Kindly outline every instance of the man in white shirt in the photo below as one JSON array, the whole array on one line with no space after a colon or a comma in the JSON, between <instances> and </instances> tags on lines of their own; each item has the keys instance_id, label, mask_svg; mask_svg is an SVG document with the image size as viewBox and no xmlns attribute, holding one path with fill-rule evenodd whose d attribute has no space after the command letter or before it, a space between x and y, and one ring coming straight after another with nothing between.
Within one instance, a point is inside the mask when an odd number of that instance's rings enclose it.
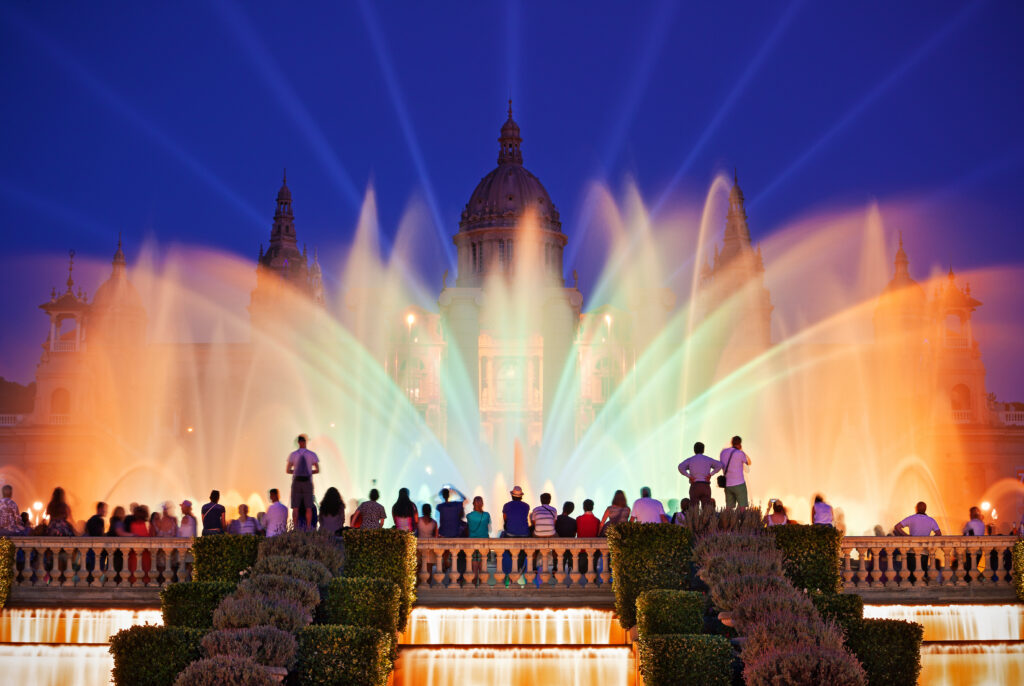
<instances>
[{"instance_id":1,"label":"man in white shirt","mask_svg":"<svg viewBox=\"0 0 1024 686\"><path fill-rule=\"evenodd\" d=\"M715 473L722 470L722 462L704 455L705 445L701 442L695 442L694 447L694 455L683 461L678 467L679 472L690 480L689 496L690 504L694 505L698 503L703 507L712 508L712 498L710 480Z\"/></svg>"},{"instance_id":2,"label":"man in white shirt","mask_svg":"<svg viewBox=\"0 0 1024 686\"><path fill-rule=\"evenodd\" d=\"M177 537L192 538L196 537L197 529L197 523L196 519L192 514L192 504L190 500L185 500L180 503L182 515L177 531Z\"/></svg>"},{"instance_id":3,"label":"man in white shirt","mask_svg":"<svg viewBox=\"0 0 1024 686\"><path fill-rule=\"evenodd\" d=\"M652 498L650 488L645 486L641 490L641 497L635 501L631 510L631 516L630 521L645 523L668 523L669 519L665 511L663 504L658 500Z\"/></svg>"},{"instance_id":4,"label":"man in white shirt","mask_svg":"<svg viewBox=\"0 0 1024 686\"><path fill-rule=\"evenodd\" d=\"M279 493L278 489L274 488L269 491L271 504L268 508L264 518L266 534L267 538L284 533L287 531L288 509L283 504L279 502Z\"/></svg>"},{"instance_id":5,"label":"man in white shirt","mask_svg":"<svg viewBox=\"0 0 1024 686\"><path fill-rule=\"evenodd\" d=\"M970 519L965 525L962 532L963 536L984 536L986 533L986 528L982 518L981 513L978 507L971 507L969 511Z\"/></svg>"},{"instance_id":6,"label":"man in white shirt","mask_svg":"<svg viewBox=\"0 0 1024 686\"><path fill-rule=\"evenodd\" d=\"M318 455L306 448L307 438L304 434L300 434L297 439L298 448L289 455L285 473L293 475L291 490L291 503L295 528L299 528L299 518L300 510L305 509L305 529L310 530L312 526L313 489L312 476L319 473Z\"/></svg>"},{"instance_id":7,"label":"man in white shirt","mask_svg":"<svg viewBox=\"0 0 1024 686\"><path fill-rule=\"evenodd\" d=\"M723 466L726 478L725 493L725 508L747 507L749 503L744 473L744 467L751 464L750 458L742 449L742 440L740 436L734 436L731 440L731 447L721 450L719 461Z\"/></svg>"},{"instance_id":8,"label":"man in white shirt","mask_svg":"<svg viewBox=\"0 0 1024 686\"><path fill-rule=\"evenodd\" d=\"M551 497L550 493L542 493L540 497L541 505L533 509L530 515L530 521L533 528L533 536L538 537L554 537L556 533L555 525L558 513L556 509L550 505Z\"/></svg>"},{"instance_id":9,"label":"man in white shirt","mask_svg":"<svg viewBox=\"0 0 1024 686\"><path fill-rule=\"evenodd\" d=\"M895 525L893 532L898 536L906 536L909 529L909 536L929 536L933 533L938 536L941 532L936 521L926 514L926 503L922 501L916 504L916 513L905 518ZM907 567L910 572L916 572L916 553L907 553ZM921 565L923 573L928 571L928 555L921 555Z\"/></svg>"}]
</instances>

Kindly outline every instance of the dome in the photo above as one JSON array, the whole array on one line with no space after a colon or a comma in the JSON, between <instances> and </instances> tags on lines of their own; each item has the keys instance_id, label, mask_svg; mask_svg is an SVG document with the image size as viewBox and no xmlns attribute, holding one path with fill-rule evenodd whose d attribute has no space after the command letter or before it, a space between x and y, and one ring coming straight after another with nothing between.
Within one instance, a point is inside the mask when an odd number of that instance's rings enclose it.
<instances>
[{"instance_id":1,"label":"dome","mask_svg":"<svg viewBox=\"0 0 1024 686\"><path fill-rule=\"evenodd\" d=\"M139 293L127 278L125 257L119 240L118 247L112 262L112 272L110 276L97 290L93 298L92 305L93 309L110 310L116 309L125 310L143 310L143 304Z\"/></svg>"},{"instance_id":2,"label":"dome","mask_svg":"<svg viewBox=\"0 0 1024 686\"><path fill-rule=\"evenodd\" d=\"M520 128L512 118L510 106L508 118L501 128L498 166L481 180L471 195L461 215L460 232L486 228L515 226L528 211L536 217L541 229L551 231L561 231L559 212L539 179L522 165Z\"/></svg>"}]
</instances>

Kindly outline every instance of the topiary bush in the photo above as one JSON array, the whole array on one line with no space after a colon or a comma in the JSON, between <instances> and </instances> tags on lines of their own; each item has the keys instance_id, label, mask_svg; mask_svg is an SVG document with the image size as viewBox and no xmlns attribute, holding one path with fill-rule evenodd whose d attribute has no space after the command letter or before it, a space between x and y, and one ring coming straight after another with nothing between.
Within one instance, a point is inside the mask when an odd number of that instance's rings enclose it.
<instances>
[{"instance_id":1,"label":"topiary bush","mask_svg":"<svg viewBox=\"0 0 1024 686\"><path fill-rule=\"evenodd\" d=\"M763 530L759 533L744 533L716 532L710 533L696 540L693 547L693 557L699 564L705 564L710 558L720 555L735 553L753 553L769 552L778 550L774 539L765 534Z\"/></svg>"},{"instance_id":2,"label":"topiary bush","mask_svg":"<svg viewBox=\"0 0 1024 686\"><path fill-rule=\"evenodd\" d=\"M275 686L279 681L271 677L264 668L249 658L229 655L218 655L194 662L184 669L174 682L174 686Z\"/></svg>"},{"instance_id":3,"label":"topiary bush","mask_svg":"<svg viewBox=\"0 0 1024 686\"><path fill-rule=\"evenodd\" d=\"M761 576L779 577L783 576L782 553L774 548L754 552L742 551L730 551L723 554L709 555L702 563L698 573L700 578L710 586L735 577L756 575Z\"/></svg>"},{"instance_id":4,"label":"topiary bush","mask_svg":"<svg viewBox=\"0 0 1024 686\"><path fill-rule=\"evenodd\" d=\"M1018 540L1014 545L1012 552L1012 574L1014 586L1018 600L1024 602L1024 540Z\"/></svg>"},{"instance_id":5,"label":"topiary bush","mask_svg":"<svg viewBox=\"0 0 1024 686\"><path fill-rule=\"evenodd\" d=\"M310 611L297 604L282 600L275 600L267 597L249 596L242 597L230 596L223 600L213 616L214 627L218 629L244 628L267 625L276 627L285 631L294 632L310 623L312 618Z\"/></svg>"},{"instance_id":6,"label":"topiary bush","mask_svg":"<svg viewBox=\"0 0 1024 686\"><path fill-rule=\"evenodd\" d=\"M234 591L235 584L224 581L208 581L204 582L183 582L171 584L162 589L160 594L162 615L165 626L178 626L202 629L207 629L213 626L213 613L224 598Z\"/></svg>"},{"instance_id":7,"label":"topiary bush","mask_svg":"<svg viewBox=\"0 0 1024 686\"><path fill-rule=\"evenodd\" d=\"M343 532L346 555L343 577L364 577L385 579L399 586L401 593L401 602L399 610L398 631L404 631L416 596L417 571L416 552L416 538L410 533L394 529L384 529L370 530L350 529Z\"/></svg>"},{"instance_id":8,"label":"topiary bush","mask_svg":"<svg viewBox=\"0 0 1024 686\"><path fill-rule=\"evenodd\" d=\"M919 624L893 619L862 619L850 625L846 639L846 645L862 663L867 676L867 682L872 686L912 686L917 683L921 668L920 651L923 635L923 627Z\"/></svg>"},{"instance_id":9,"label":"topiary bush","mask_svg":"<svg viewBox=\"0 0 1024 686\"><path fill-rule=\"evenodd\" d=\"M368 627L337 626L319 625L304 628L297 633L299 648L297 665L289 678L289 683L298 686L385 686L391 669L391 638L380 630Z\"/></svg>"},{"instance_id":10,"label":"topiary bush","mask_svg":"<svg viewBox=\"0 0 1024 686\"><path fill-rule=\"evenodd\" d=\"M318 587L325 585L333 576L329 570L321 563L314 560L307 560L286 555L270 555L261 558L253 565L249 572L250 576L265 574L285 575L311 582Z\"/></svg>"},{"instance_id":11,"label":"topiary bush","mask_svg":"<svg viewBox=\"0 0 1024 686\"><path fill-rule=\"evenodd\" d=\"M844 636L841 628L833 622L810 621L805 617L792 613L783 611L766 617L756 624L747 627L741 655L744 662L754 662L767 652L799 646L814 646L835 651L842 651L844 647Z\"/></svg>"},{"instance_id":12,"label":"topiary bush","mask_svg":"<svg viewBox=\"0 0 1024 686\"><path fill-rule=\"evenodd\" d=\"M791 589L787 592L781 593L773 590L748 593L740 597L731 609L731 614L734 625L740 633L745 633L753 626L772 616L782 613L786 613L802 618L808 622L821 620L808 597Z\"/></svg>"},{"instance_id":13,"label":"topiary bush","mask_svg":"<svg viewBox=\"0 0 1024 686\"><path fill-rule=\"evenodd\" d=\"M334 579L329 583L321 612L322 619L324 624L373 627L390 634L397 633L401 603L401 590L397 585L387 580L361 577L340 577Z\"/></svg>"},{"instance_id":14,"label":"topiary bush","mask_svg":"<svg viewBox=\"0 0 1024 686\"><path fill-rule=\"evenodd\" d=\"M714 604L719 610L730 611L734 609L741 597L746 596L763 594L780 598L788 597L796 594L795 590L787 579L781 576L767 576L754 574L735 576L723 579L711 586L711 598Z\"/></svg>"},{"instance_id":15,"label":"topiary bush","mask_svg":"<svg viewBox=\"0 0 1024 686\"><path fill-rule=\"evenodd\" d=\"M224 581L237 584L242 573L256 562L258 549L262 538L250 535L233 535L226 534L198 537L193 540L194 571L194 581Z\"/></svg>"},{"instance_id":16,"label":"topiary bush","mask_svg":"<svg viewBox=\"0 0 1024 686\"><path fill-rule=\"evenodd\" d=\"M705 686L729 686L732 682L732 666L734 654L730 641L726 637L694 634L650 634L640 637L637 644L640 668L645 686L677 686L681 684L697 684Z\"/></svg>"},{"instance_id":17,"label":"topiary bush","mask_svg":"<svg viewBox=\"0 0 1024 686\"><path fill-rule=\"evenodd\" d=\"M201 629L140 625L119 631L111 637L109 651L113 657L114 666L112 672L113 681L118 686L172 686L179 673L190 663L202 657L200 642L205 632Z\"/></svg>"},{"instance_id":18,"label":"topiary bush","mask_svg":"<svg viewBox=\"0 0 1024 686\"><path fill-rule=\"evenodd\" d=\"M707 604L707 597L701 592L656 589L642 592L637 599L637 626L639 636L662 634L701 634L703 627L703 617Z\"/></svg>"},{"instance_id":19,"label":"topiary bush","mask_svg":"<svg viewBox=\"0 0 1024 686\"><path fill-rule=\"evenodd\" d=\"M7 538L0 538L0 611L4 608L9 597L14 578L15 546L13 542Z\"/></svg>"},{"instance_id":20,"label":"topiary bush","mask_svg":"<svg viewBox=\"0 0 1024 686\"><path fill-rule=\"evenodd\" d=\"M320 593L316 585L311 582L285 575L265 574L259 574L243 580L238 586L236 597L256 596L288 601L312 611L320 602Z\"/></svg>"},{"instance_id":21,"label":"topiary bush","mask_svg":"<svg viewBox=\"0 0 1024 686\"><path fill-rule=\"evenodd\" d=\"M830 649L811 645L783 646L763 653L754 661L744 660L743 676L746 686L774 686L794 684L826 684L830 686L863 686L867 683L864 671L855 657L843 650Z\"/></svg>"},{"instance_id":22,"label":"topiary bush","mask_svg":"<svg viewBox=\"0 0 1024 686\"><path fill-rule=\"evenodd\" d=\"M607 537L611 561L613 590L615 594L615 609L622 627L628 629L636 625L636 600L642 592L655 589L684 590L688 589L693 534L688 528L666 524L648 524L625 522L609 526Z\"/></svg>"},{"instance_id":23,"label":"topiary bush","mask_svg":"<svg viewBox=\"0 0 1024 686\"><path fill-rule=\"evenodd\" d=\"M812 593L809 597L823 619L836 621L846 634L850 626L862 619L864 606L863 599L858 594L844 594Z\"/></svg>"},{"instance_id":24,"label":"topiary bush","mask_svg":"<svg viewBox=\"0 0 1024 686\"><path fill-rule=\"evenodd\" d=\"M326 533L298 531L291 531L262 540L259 546L259 559L276 556L289 556L318 562L324 565L332 575L339 573L345 561L345 553L339 545L335 536Z\"/></svg>"},{"instance_id":25,"label":"topiary bush","mask_svg":"<svg viewBox=\"0 0 1024 686\"><path fill-rule=\"evenodd\" d=\"M835 527L818 525L790 525L786 526L769 527L768 532L774 536L777 545L784 555L784 566L786 575L796 588L827 593L839 593L842 589L840 572L842 534Z\"/></svg>"},{"instance_id":26,"label":"topiary bush","mask_svg":"<svg viewBox=\"0 0 1024 686\"><path fill-rule=\"evenodd\" d=\"M209 633L202 639L202 646L207 656L229 655L248 658L261 665L290 668L293 664L297 653L297 642L293 634L270 626L259 626L250 628L217 630Z\"/></svg>"},{"instance_id":27,"label":"topiary bush","mask_svg":"<svg viewBox=\"0 0 1024 686\"><path fill-rule=\"evenodd\" d=\"M762 533L764 528L762 514L759 507L724 509L714 510L692 506L686 514L684 527L692 531L697 539L716 533L753 534Z\"/></svg>"}]
</instances>

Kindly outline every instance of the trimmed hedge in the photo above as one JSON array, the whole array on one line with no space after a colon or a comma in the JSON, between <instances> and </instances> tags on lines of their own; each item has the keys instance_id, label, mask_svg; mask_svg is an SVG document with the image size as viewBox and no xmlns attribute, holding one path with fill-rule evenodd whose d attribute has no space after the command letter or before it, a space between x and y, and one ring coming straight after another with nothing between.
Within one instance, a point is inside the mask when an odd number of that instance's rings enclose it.
<instances>
[{"instance_id":1,"label":"trimmed hedge","mask_svg":"<svg viewBox=\"0 0 1024 686\"><path fill-rule=\"evenodd\" d=\"M637 597L637 624L639 636L662 634L701 634L703 627L703 618L707 604L707 597L701 592L657 589L645 591Z\"/></svg>"},{"instance_id":2,"label":"trimmed hedge","mask_svg":"<svg viewBox=\"0 0 1024 686\"><path fill-rule=\"evenodd\" d=\"M114 666L111 673L116 686L172 686L180 672L188 665L203 656L200 642L205 632L200 629L141 625L122 630L111 637L109 651L113 656Z\"/></svg>"},{"instance_id":3,"label":"trimmed hedge","mask_svg":"<svg viewBox=\"0 0 1024 686\"><path fill-rule=\"evenodd\" d=\"M289 667L293 665L297 651L297 641L291 633L269 626L259 626L250 628L217 630L209 633L202 639L202 647L208 657L223 655L244 657L252 660L258 664L276 667Z\"/></svg>"},{"instance_id":4,"label":"trimmed hedge","mask_svg":"<svg viewBox=\"0 0 1024 686\"><path fill-rule=\"evenodd\" d=\"M290 531L261 541L259 548L258 559L280 556L291 556L297 558L321 563L333 574L339 573L345 562L345 552L339 544L336 537L327 533L298 531Z\"/></svg>"},{"instance_id":5,"label":"trimmed hedge","mask_svg":"<svg viewBox=\"0 0 1024 686\"><path fill-rule=\"evenodd\" d=\"M786 575L796 588L827 593L838 593L842 590L840 573L842 533L832 526L814 525L788 525L768 528L768 532L774 536L777 545L784 555L784 567Z\"/></svg>"},{"instance_id":6,"label":"trimmed hedge","mask_svg":"<svg viewBox=\"0 0 1024 686\"><path fill-rule=\"evenodd\" d=\"M245 628L260 626L272 626L287 631L294 632L310 623L312 619L310 611L297 604L284 600L277 600L268 597L250 596L240 597L232 595L223 600L213 615L214 627L218 629Z\"/></svg>"},{"instance_id":7,"label":"trimmed hedge","mask_svg":"<svg viewBox=\"0 0 1024 686\"><path fill-rule=\"evenodd\" d=\"M389 580L361 577L340 577L334 579L329 583L321 612L322 621L326 624L371 627L379 629L389 634L397 633L401 603L401 589Z\"/></svg>"},{"instance_id":8,"label":"trimmed hedge","mask_svg":"<svg viewBox=\"0 0 1024 686\"><path fill-rule=\"evenodd\" d=\"M181 582L168 585L160 592L162 617L165 626L189 627L199 629L210 629L213 625L213 614L222 600L235 590L235 585L225 581L211 581L197 582Z\"/></svg>"},{"instance_id":9,"label":"trimmed hedge","mask_svg":"<svg viewBox=\"0 0 1024 686\"><path fill-rule=\"evenodd\" d=\"M386 579L399 586L401 593L401 603L399 608L398 631L404 631L416 596L417 571L416 552L416 538L410 533L394 529L363 530L359 529L348 529L343 532L346 556L342 577L362 577Z\"/></svg>"},{"instance_id":10,"label":"trimmed hedge","mask_svg":"<svg viewBox=\"0 0 1024 686\"><path fill-rule=\"evenodd\" d=\"M282 555L273 555L260 558L249 572L250 577L262 574L273 574L290 576L308 581L319 587L326 584L332 577L331 572L322 564L313 560L308 560Z\"/></svg>"},{"instance_id":11,"label":"trimmed hedge","mask_svg":"<svg viewBox=\"0 0 1024 686\"><path fill-rule=\"evenodd\" d=\"M9 597L14 577L15 549L14 543L9 538L0 538L0 611L4 608Z\"/></svg>"},{"instance_id":12,"label":"trimmed hedge","mask_svg":"<svg viewBox=\"0 0 1024 686\"><path fill-rule=\"evenodd\" d=\"M194 662L184 669L175 682L173 686L275 686L279 681L271 677L265 669L250 658L231 655L217 655Z\"/></svg>"},{"instance_id":13,"label":"trimmed hedge","mask_svg":"<svg viewBox=\"0 0 1024 686\"><path fill-rule=\"evenodd\" d=\"M862 597L856 594L833 594L813 593L809 596L823 620L833 620L843 629L844 633L848 633L850 627L863 618L864 603Z\"/></svg>"},{"instance_id":14,"label":"trimmed hedge","mask_svg":"<svg viewBox=\"0 0 1024 686\"><path fill-rule=\"evenodd\" d=\"M295 686L385 686L392 666L390 655L393 640L381 630L368 627L334 626L320 625L307 627L296 632L299 648L297 667L289 676L289 683Z\"/></svg>"},{"instance_id":15,"label":"trimmed hedge","mask_svg":"<svg viewBox=\"0 0 1024 686\"><path fill-rule=\"evenodd\" d=\"M616 613L623 628L630 629L636 624L636 602L639 595L645 591L657 589L688 590L693 534L688 528L667 524L650 524L623 522L609 527L607 538L609 546Z\"/></svg>"},{"instance_id":16,"label":"trimmed hedge","mask_svg":"<svg viewBox=\"0 0 1024 686\"><path fill-rule=\"evenodd\" d=\"M864 686L865 672L854 656L844 650L803 644L786 646L763 653L754 661L744 663L743 678L746 686L816 685L839 686Z\"/></svg>"},{"instance_id":17,"label":"trimmed hedge","mask_svg":"<svg viewBox=\"0 0 1024 686\"><path fill-rule=\"evenodd\" d=\"M288 601L312 611L321 601L320 592L316 585L308 581L287 575L259 574L250 577L242 581L237 588L236 597L256 596Z\"/></svg>"},{"instance_id":18,"label":"trimmed hedge","mask_svg":"<svg viewBox=\"0 0 1024 686\"><path fill-rule=\"evenodd\" d=\"M645 686L677 686L681 684L691 684L697 686L730 686L732 681L734 653L729 639L721 636L701 635L664 634L641 636L638 642L640 669Z\"/></svg>"},{"instance_id":19,"label":"trimmed hedge","mask_svg":"<svg viewBox=\"0 0 1024 686\"><path fill-rule=\"evenodd\" d=\"M923 627L919 624L893 619L862 619L850 626L846 639L846 645L862 663L868 679L869 686L913 686L917 683L921 668L920 651L923 635Z\"/></svg>"},{"instance_id":20,"label":"trimmed hedge","mask_svg":"<svg viewBox=\"0 0 1024 686\"><path fill-rule=\"evenodd\" d=\"M1012 573L1014 586L1018 600L1024 602L1024 540L1018 540L1014 545L1012 555Z\"/></svg>"},{"instance_id":21,"label":"trimmed hedge","mask_svg":"<svg viewBox=\"0 0 1024 686\"><path fill-rule=\"evenodd\" d=\"M235 535L225 534L198 537L193 540L194 570L194 580L199 581L224 581L237 584L242 573L256 562L258 549L263 538L251 535Z\"/></svg>"}]
</instances>

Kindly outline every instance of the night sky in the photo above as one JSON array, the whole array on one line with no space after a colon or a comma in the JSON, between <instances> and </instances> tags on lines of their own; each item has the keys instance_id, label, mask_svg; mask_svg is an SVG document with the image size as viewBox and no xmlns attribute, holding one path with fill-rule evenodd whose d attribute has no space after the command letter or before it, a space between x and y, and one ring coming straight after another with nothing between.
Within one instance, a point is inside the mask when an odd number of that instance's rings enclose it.
<instances>
[{"instance_id":1,"label":"night sky","mask_svg":"<svg viewBox=\"0 0 1024 686\"><path fill-rule=\"evenodd\" d=\"M36 307L63 278L61 257L69 248L105 266L122 231L130 261L144 240L211 247L252 258L267 239L282 167L287 167L300 241L339 255L352 235L364 191L374 185L384 235L392 234L411 199L420 198L436 223L436 246L419 257L421 269L437 286L461 209L477 181L495 165L497 135L510 93L523 135L524 162L544 183L560 210L572 246L588 184L601 179L617 190L631 177L652 205L661 197L701 196L715 174L738 166L755 241L814 208L914 197L936 218L936 236L910 247L920 277L933 265L954 260L958 270L1023 264L1024 106L1024 3L939 1L890 3L672 2L324 2L57 3L10 1L0 6L0 130L0 203L4 240L0 271L5 323L0 331L0 376L29 382L47 324ZM1016 372L1016 365L993 352L989 367ZM581 266L584 285L596 275Z\"/></svg>"}]
</instances>

